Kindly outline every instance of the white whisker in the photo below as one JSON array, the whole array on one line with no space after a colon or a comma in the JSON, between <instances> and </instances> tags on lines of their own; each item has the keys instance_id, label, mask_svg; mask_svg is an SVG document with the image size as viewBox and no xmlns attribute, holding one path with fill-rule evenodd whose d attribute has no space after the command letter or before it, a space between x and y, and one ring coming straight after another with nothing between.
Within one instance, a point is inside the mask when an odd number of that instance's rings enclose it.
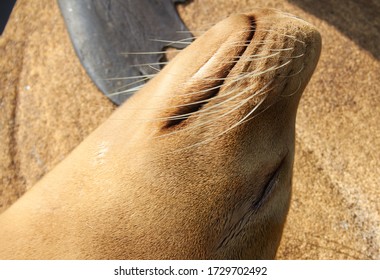
<instances>
[{"instance_id":1,"label":"white whisker","mask_svg":"<svg viewBox=\"0 0 380 280\"><path fill-rule=\"evenodd\" d=\"M289 75L279 75L279 77L283 77L287 78L289 77L293 77L299 74L303 71L305 64L303 63L300 69L301 70L299 70L293 74Z\"/></svg>"},{"instance_id":2,"label":"white whisker","mask_svg":"<svg viewBox=\"0 0 380 280\"><path fill-rule=\"evenodd\" d=\"M215 110L216 109L221 106L238 98L251 91L255 86L256 85L251 85L250 87L246 88L242 91L235 95L219 103L217 103L211 106L202 109L202 115L209 115L219 111ZM170 117L157 118L153 120L147 120L150 121L159 121L170 120L183 119L189 117L194 114L196 113L194 111L193 113L189 113L178 115L177 115ZM257 92L254 93L250 98L255 96L259 96L264 94L274 89L272 88L271 88L267 90L267 87L272 83L270 82L269 82ZM218 98L225 97L234 93L238 90L232 90L226 94L201 101L188 104L188 105L192 105L196 104L203 103L210 101L211 99L215 99L214 100ZM212 111L210 112L206 113L208 112L206 111Z\"/></svg>"},{"instance_id":3,"label":"white whisker","mask_svg":"<svg viewBox=\"0 0 380 280\"><path fill-rule=\"evenodd\" d=\"M164 42L169 44L166 46L173 46L171 45L180 44L189 45L193 42L186 42L172 41L164 40L154 39L150 39L153 41Z\"/></svg>"},{"instance_id":4,"label":"white whisker","mask_svg":"<svg viewBox=\"0 0 380 280\"><path fill-rule=\"evenodd\" d=\"M174 134L181 133L181 131L193 130L198 127L203 126L210 123L215 122L215 120L221 119L222 118L234 112L244 105L245 104L254 98L258 96L258 94L255 94L251 95L247 98L242 100L238 105L234 107L230 110L212 119L208 120L205 121L196 125L191 126L180 130L167 133L166 134L154 137L155 138L160 138L167 137Z\"/></svg>"},{"instance_id":5,"label":"white whisker","mask_svg":"<svg viewBox=\"0 0 380 280\"><path fill-rule=\"evenodd\" d=\"M121 80L138 79L149 79L155 76L156 75L150 74L152 75L140 75L136 76L122 77L118 77L103 79L106 80Z\"/></svg>"},{"instance_id":6,"label":"white whisker","mask_svg":"<svg viewBox=\"0 0 380 280\"><path fill-rule=\"evenodd\" d=\"M162 71L161 70L161 69L153 67L152 65L148 65L148 67L158 72Z\"/></svg>"},{"instance_id":7,"label":"white whisker","mask_svg":"<svg viewBox=\"0 0 380 280\"><path fill-rule=\"evenodd\" d=\"M154 65L161 66L163 65L164 66L168 64L170 62L153 62L153 63L137 64L131 65L131 67L139 67L152 66Z\"/></svg>"},{"instance_id":8,"label":"white whisker","mask_svg":"<svg viewBox=\"0 0 380 280\"><path fill-rule=\"evenodd\" d=\"M120 54L128 56L131 55L146 55L161 54L165 54L168 52L166 51L154 51L156 52L151 51L148 51L144 52L124 52ZM173 52L181 52L181 50L174 49L174 50L171 51Z\"/></svg>"},{"instance_id":9,"label":"white whisker","mask_svg":"<svg viewBox=\"0 0 380 280\"><path fill-rule=\"evenodd\" d=\"M206 144L215 139L227 133L231 130L242 124L246 118L247 118L255 112L260 106L264 101L266 98L265 96L262 100L257 103L254 107L243 119L239 121L234 125L230 127L222 132L218 134L213 137L211 137L202 141L186 147L177 149L170 152L177 152L183 150L188 149L205 144ZM231 110L230 113L231 113L236 110L237 110L247 102L244 99L238 108L234 108L232 112ZM255 96L251 96L250 98L254 97Z\"/></svg>"},{"instance_id":10,"label":"white whisker","mask_svg":"<svg viewBox=\"0 0 380 280\"><path fill-rule=\"evenodd\" d=\"M138 86L137 86L133 88L127 90L116 92L114 92L106 95L108 96L125 95L130 95L141 89L144 85L140 85Z\"/></svg>"}]
</instances>

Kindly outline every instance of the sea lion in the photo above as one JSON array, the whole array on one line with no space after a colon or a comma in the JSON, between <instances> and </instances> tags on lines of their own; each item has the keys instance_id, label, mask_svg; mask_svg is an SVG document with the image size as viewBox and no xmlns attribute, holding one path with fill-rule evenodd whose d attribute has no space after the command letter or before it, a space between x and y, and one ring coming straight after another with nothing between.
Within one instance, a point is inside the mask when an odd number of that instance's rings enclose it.
<instances>
[{"instance_id":1,"label":"sea lion","mask_svg":"<svg viewBox=\"0 0 380 280\"><path fill-rule=\"evenodd\" d=\"M270 259L275 257L289 206L294 150L295 118L299 99L315 68L320 54L321 38L315 28L300 19L274 10L257 10L251 13L235 15L217 24L172 60L155 78L117 110L64 160L13 205L0 216L0 258L9 259Z\"/></svg>"}]
</instances>

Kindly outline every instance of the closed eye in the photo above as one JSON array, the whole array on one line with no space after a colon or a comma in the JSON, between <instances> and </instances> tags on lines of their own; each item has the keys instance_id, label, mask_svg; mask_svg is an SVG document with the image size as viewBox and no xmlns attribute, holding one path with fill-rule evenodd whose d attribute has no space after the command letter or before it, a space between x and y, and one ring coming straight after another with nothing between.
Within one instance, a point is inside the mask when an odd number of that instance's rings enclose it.
<instances>
[{"instance_id":1,"label":"closed eye","mask_svg":"<svg viewBox=\"0 0 380 280\"><path fill-rule=\"evenodd\" d=\"M252 204L251 208L254 212L258 211L261 206L263 205L270 195L275 187L276 183L277 185L279 175L286 157L284 157L284 158L280 163L276 169L271 173L267 182L259 195Z\"/></svg>"}]
</instances>

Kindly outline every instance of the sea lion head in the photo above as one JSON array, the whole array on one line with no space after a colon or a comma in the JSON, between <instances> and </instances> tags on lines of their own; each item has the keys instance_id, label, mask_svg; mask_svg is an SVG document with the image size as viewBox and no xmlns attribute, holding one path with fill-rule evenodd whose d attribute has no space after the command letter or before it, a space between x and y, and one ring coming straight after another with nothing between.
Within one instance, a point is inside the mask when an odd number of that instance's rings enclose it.
<instances>
[{"instance_id":1,"label":"sea lion head","mask_svg":"<svg viewBox=\"0 0 380 280\"><path fill-rule=\"evenodd\" d=\"M145 123L128 128L139 134L130 143L139 143L138 153L133 157L134 166L132 172L141 192L138 196L141 214L134 222L148 238L138 240L140 252L151 252L154 258L188 258L265 259L274 258L281 236L290 201L294 152L295 120L299 100L316 66L320 54L321 40L319 33L313 26L293 16L272 10L257 10L251 13L232 16L214 26L183 51L121 109L126 111L134 107L153 109L129 112L128 118L145 119Z\"/></svg>"}]
</instances>

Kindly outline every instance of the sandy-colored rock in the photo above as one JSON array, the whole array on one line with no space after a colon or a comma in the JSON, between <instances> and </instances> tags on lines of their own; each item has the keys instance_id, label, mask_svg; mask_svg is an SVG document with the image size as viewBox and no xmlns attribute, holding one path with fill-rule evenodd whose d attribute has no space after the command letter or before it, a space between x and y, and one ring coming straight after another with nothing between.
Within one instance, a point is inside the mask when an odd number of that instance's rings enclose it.
<instances>
[{"instance_id":1,"label":"sandy-colored rock","mask_svg":"<svg viewBox=\"0 0 380 280\"><path fill-rule=\"evenodd\" d=\"M0 40L0 106L1 110L0 121L0 161L1 167L0 180L0 209L4 209L12 203L20 195L60 161L113 111L113 106L103 95L99 93L86 74L74 52L57 5L54 1L18 1L14 9L9 22Z\"/></svg>"}]
</instances>

